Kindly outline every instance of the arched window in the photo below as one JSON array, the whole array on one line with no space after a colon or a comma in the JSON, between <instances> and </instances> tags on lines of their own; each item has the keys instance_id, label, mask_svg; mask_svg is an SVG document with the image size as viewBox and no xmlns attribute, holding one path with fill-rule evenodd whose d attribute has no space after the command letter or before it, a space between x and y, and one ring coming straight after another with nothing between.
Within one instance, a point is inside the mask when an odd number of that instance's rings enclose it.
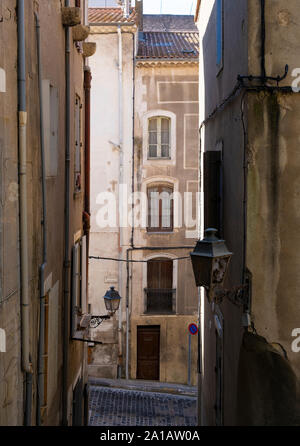
<instances>
[{"instance_id":1,"label":"arched window","mask_svg":"<svg viewBox=\"0 0 300 446\"><path fill-rule=\"evenodd\" d=\"M158 116L148 119L148 159L170 159L170 137L171 121L169 117Z\"/></svg>"},{"instance_id":2,"label":"arched window","mask_svg":"<svg viewBox=\"0 0 300 446\"><path fill-rule=\"evenodd\" d=\"M148 224L147 228L148 232L172 232L174 225L174 201L173 194L174 190L172 185L152 185L147 188L148 204Z\"/></svg>"}]
</instances>

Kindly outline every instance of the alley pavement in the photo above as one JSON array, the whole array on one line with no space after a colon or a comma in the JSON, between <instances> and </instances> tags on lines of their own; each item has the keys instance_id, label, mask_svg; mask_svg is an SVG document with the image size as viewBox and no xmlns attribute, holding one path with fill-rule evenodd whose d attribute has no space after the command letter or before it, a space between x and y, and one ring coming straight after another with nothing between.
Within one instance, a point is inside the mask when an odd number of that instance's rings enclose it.
<instances>
[{"instance_id":1,"label":"alley pavement","mask_svg":"<svg viewBox=\"0 0 300 446\"><path fill-rule=\"evenodd\" d=\"M162 383L139 381L111 380L93 380L90 381L90 426L197 426L197 405L196 388L192 387Z\"/></svg>"}]
</instances>

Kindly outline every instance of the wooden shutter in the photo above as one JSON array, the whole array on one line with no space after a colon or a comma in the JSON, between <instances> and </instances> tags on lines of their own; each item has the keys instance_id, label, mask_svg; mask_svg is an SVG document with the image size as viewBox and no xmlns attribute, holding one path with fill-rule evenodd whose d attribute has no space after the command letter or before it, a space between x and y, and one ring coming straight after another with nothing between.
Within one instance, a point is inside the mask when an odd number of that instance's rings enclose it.
<instances>
[{"instance_id":1,"label":"wooden shutter","mask_svg":"<svg viewBox=\"0 0 300 446\"><path fill-rule=\"evenodd\" d=\"M82 239L81 244L81 304L82 314L86 314L87 312L87 270L86 266L87 248L86 237L85 235Z\"/></svg>"},{"instance_id":2,"label":"wooden shutter","mask_svg":"<svg viewBox=\"0 0 300 446\"><path fill-rule=\"evenodd\" d=\"M209 151L204 153L204 214L205 228L214 228L218 229L218 235L222 237L223 231L223 191L222 168L222 151Z\"/></svg>"},{"instance_id":3,"label":"wooden shutter","mask_svg":"<svg viewBox=\"0 0 300 446\"><path fill-rule=\"evenodd\" d=\"M147 311L157 313L171 313L173 309L173 294L172 290L173 284L173 261L165 259L155 259L148 262L147 273Z\"/></svg>"},{"instance_id":4,"label":"wooden shutter","mask_svg":"<svg viewBox=\"0 0 300 446\"><path fill-rule=\"evenodd\" d=\"M79 268L80 262L79 255L80 257L80 245L76 243L72 250L72 288L71 311L71 332L73 336L77 328L77 319L78 309L80 305L80 295L79 278L80 272Z\"/></svg>"}]
</instances>

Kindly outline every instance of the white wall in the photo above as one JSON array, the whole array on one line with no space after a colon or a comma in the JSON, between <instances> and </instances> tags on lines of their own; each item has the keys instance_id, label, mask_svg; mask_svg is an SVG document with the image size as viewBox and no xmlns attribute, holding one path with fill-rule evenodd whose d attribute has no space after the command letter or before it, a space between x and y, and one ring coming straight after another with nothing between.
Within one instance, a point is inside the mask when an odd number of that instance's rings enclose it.
<instances>
[{"instance_id":1,"label":"white wall","mask_svg":"<svg viewBox=\"0 0 300 446\"><path fill-rule=\"evenodd\" d=\"M118 201L119 161L119 151L118 146L120 142L119 127L119 103L118 36L117 32L113 34L103 34L91 35L90 40L97 42L97 53L89 60L92 73L91 120L91 209L92 216L91 227L90 255L118 258L120 254L119 247L119 238L118 219L116 228L100 228L97 223L97 214L102 206L97 201L100 193L107 192L114 193ZM132 63L133 57L132 50L133 46L131 34L123 34L123 141L124 163L124 183L131 189L132 143L132 127L133 121L132 116L133 68ZM113 262L91 260L90 265L89 296L93 314L106 314L102 297L110 286L119 287L119 263ZM124 229L123 249L121 253L122 257L126 258L126 248L129 244L130 229ZM121 296L125 297L125 286L119 290ZM125 266L122 273L125 278Z\"/></svg>"}]
</instances>

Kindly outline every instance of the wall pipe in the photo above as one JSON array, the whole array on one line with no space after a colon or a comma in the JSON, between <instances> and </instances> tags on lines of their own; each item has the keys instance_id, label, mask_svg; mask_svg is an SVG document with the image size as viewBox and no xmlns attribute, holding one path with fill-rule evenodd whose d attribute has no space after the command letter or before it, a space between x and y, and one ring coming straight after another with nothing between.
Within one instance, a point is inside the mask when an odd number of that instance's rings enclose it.
<instances>
[{"instance_id":1,"label":"wall pipe","mask_svg":"<svg viewBox=\"0 0 300 446\"><path fill-rule=\"evenodd\" d=\"M134 138L135 132L135 34L132 32L133 58L132 62L133 66L133 71L132 80L133 84L132 101L132 180L131 178L132 184L132 227L130 244L132 250L134 247L134 226L135 222L134 215L134 196L135 186L134 181L135 159L135 142ZM129 380L129 325L130 321L129 304L129 287L130 277L129 264L128 260L129 252L127 249L126 254L126 262L127 260L126 268L127 272L126 289L126 358L125 369L126 379Z\"/></svg>"},{"instance_id":2,"label":"wall pipe","mask_svg":"<svg viewBox=\"0 0 300 446\"><path fill-rule=\"evenodd\" d=\"M19 217L20 227L20 245L21 257L20 261L21 299L21 356L22 370L26 373L25 384L24 425L29 426L31 422L32 381L32 368L30 355L29 324L29 313L30 309L29 296L29 288L28 284L29 280L28 261L28 220L27 197L27 144L26 140L27 132L27 114L26 91L26 61L25 38L25 9L24 0L18 0L18 28L17 26L18 40L18 134L19 156L19 201L20 213Z\"/></svg>"},{"instance_id":3,"label":"wall pipe","mask_svg":"<svg viewBox=\"0 0 300 446\"><path fill-rule=\"evenodd\" d=\"M42 423L42 417L41 410L44 403L44 361L45 339L45 291L44 287L45 277L45 271L47 264L47 213L46 190L45 159L45 141L43 119L43 107L42 84L42 66L41 59L40 36L40 23L38 14L35 12L37 49L38 69L39 95L40 117L40 135L41 157L42 187L42 227L43 235L42 264L40 267L40 311L39 336L38 349L38 366L37 389L37 407L36 422L39 427Z\"/></svg>"},{"instance_id":4,"label":"wall pipe","mask_svg":"<svg viewBox=\"0 0 300 446\"><path fill-rule=\"evenodd\" d=\"M70 280L69 282L71 265L70 254L70 161L70 92L70 54L71 50L70 41L70 28L66 26L65 31L65 221L64 272L64 297L63 352L63 394L62 398L63 414L63 425L68 426L68 369L70 332L69 331L70 313L69 309L70 291ZM65 0L65 7L70 7L70 0Z\"/></svg>"},{"instance_id":5,"label":"wall pipe","mask_svg":"<svg viewBox=\"0 0 300 446\"><path fill-rule=\"evenodd\" d=\"M84 71L84 79L85 101L85 210L84 214L85 220L85 232L87 239L87 253L89 253L90 237L90 218L91 214L90 203L90 121L91 115L90 111L91 87L91 83L92 77L90 67L85 66ZM86 263L87 289L88 294L88 282L89 260L87 255Z\"/></svg>"},{"instance_id":6,"label":"wall pipe","mask_svg":"<svg viewBox=\"0 0 300 446\"><path fill-rule=\"evenodd\" d=\"M266 76L265 56L265 46L266 36L265 17L265 0L261 0L261 73L262 81L265 82Z\"/></svg>"},{"instance_id":7,"label":"wall pipe","mask_svg":"<svg viewBox=\"0 0 300 446\"><path fill-rule=\"evenodd\" d=\"M119 188L118 197L119 219L119 258L122 259L123 235L122 225L123 223L123 203L121 202L120 189L120 185L123 185L124 180L123 176L124 164L123 137L123 47L121 26L118 26L118 60L119 82ZM122 313L123 309L121 302L119 310L119 323L118 327L119 339L119 351L118 378L122 377L121 376L121 371L123 354L122 339ZM122 268L122 264L120 261L119 266L119 289L122 293L122 281L123 273Z\"/></svg>"}]
</instances>

